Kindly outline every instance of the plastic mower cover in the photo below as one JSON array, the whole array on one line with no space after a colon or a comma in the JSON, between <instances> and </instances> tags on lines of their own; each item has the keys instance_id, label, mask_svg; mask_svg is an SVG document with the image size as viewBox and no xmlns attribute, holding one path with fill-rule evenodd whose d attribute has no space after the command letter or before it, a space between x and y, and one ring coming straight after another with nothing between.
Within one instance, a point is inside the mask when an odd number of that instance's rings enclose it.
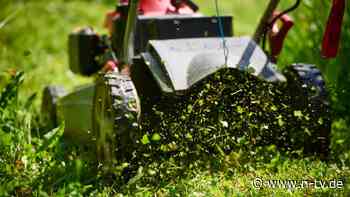
<instances>
[{"instance_id":1,"label":"plastic mower cover","mask_svg":"<svg viewBox=\"0 0 350 197\"><path fill-rule=\"evenodd\" d=\"M227 61L227 65L225 65L225 59L223 51L223 44L221 38L206 38L184 39L160 40L153 40L149 42L147 52L141 55L150 69L158 84L164 92L183 91L188 89L193 85L211 74L225 67L236 68L242 70L249 70L254 76L259 76L268 81L285 81L284 76L273 69L273 65L269 60L261 48L249 37L239 37L232 38L226 37L226 43L229 53Z\"/></svg>"}]
</instances>

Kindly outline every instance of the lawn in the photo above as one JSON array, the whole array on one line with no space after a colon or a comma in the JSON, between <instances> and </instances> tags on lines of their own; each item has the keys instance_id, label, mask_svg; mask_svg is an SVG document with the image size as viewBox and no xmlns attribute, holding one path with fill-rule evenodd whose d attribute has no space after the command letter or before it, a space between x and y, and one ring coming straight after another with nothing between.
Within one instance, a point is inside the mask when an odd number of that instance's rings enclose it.
<instances>
[{"instance_id":1,"label":"lawn","mask_svg":"<svg viewBox=\"0 0 350 197\"><path fill-rule=\"evenodd\" d=\"M90 83L93 79L75 75L69 70L67 60L67 35L77 27L92 26L100 33L106 33L102 26L105 13L113 8L114 0L69 1L61 0L44 1L0 0L0 91L0 132L0 196L138 196L308 196L348 196L350 192L349 179L350 175L349 128L349 73L349 61L345 52L349 52L350 40L350 31L344 31L341 52L337 59L329 61L320 59L319 45L330 3L313 3L306 1L293 15L297 22L288 39L280 61L282 67L293 62L303 61L319 64L331 89L332 103L334 110L334 123L332 129L331 157L327 162L315 157L292 156L280 151L273 145L267 147L248 149L242 148L220 158L211 158L207 161L203 161L203 166L218 162L217 167L200 167L174 166L185 169L185 172L167 179L147 182L148 179L135 177L123 185L109 177L105 177L102 173L96 173L77 148L67 147L62 136L64 125L50 131L40 119L41 90L48 84L62 84L69 90L78 85ZM219 0L221 15L234 15L234 31L236 35L249 35L253 33L264 8L265 2L260 0ZM341 182L342 186L338 188L322 188L313 186L302 188L277 188L265 187L257 188L254 184L257 179L266 180L331 181ZM204 14L215 15L214 0L196 0ZM349 29L350 9L348 4L345 29ZM283 2L282 8L288 7L288 3ZM319 12L311 6L324 10ZM16 72L23 71L23 76Z\"/></svg>"}]
</instances>

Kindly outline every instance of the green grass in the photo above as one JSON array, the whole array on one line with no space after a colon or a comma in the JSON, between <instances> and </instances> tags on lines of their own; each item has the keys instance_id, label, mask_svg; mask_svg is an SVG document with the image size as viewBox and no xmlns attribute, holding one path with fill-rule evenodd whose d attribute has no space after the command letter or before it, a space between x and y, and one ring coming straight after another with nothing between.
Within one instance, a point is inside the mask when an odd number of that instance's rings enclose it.
<instances>
[{"instance_id":1,"label":"green grass","mask_svg":"<svg viewBox=\"0 0 350 197\"><path fill-rule=\"evenodd\" d=\"M349 165L350 157L348 120L339 116L346 117L347 114L337 114L332 133L332 157L330 162L322 162L315 158L290 158L273 151L265 162L253 163L245 158L246 152L236 152L230 156L226 156L220 169L212 170L204 168L192 169L184 175L164 182L160 181L158 185L151 185L139 182L127 185L118 191L116 185L106 184L99 175L93 177L88 164L75 149L64 147L62 140L62 128L49 131L40 122L38 112L42 88L48 84L62 84L69 89L92 80L74 75L69 71L67 63L67 34L76 27L90 25L103 32L102 25L105 12L113 8L113 1L42 1L0 0L0 24L15 11L12 18L0 28L0 89L3 89L10 80L9 74L16 70L24 70L25 76L23 83L20 87L18 99L13 95L9 104L0 109L0 196L31 193L35 196L82 196L83 194L93 196L107 196L120 192L130 196L201 196L309 196L349 196L350 188L348 182L350 174ZM337 60L329 61L320 60L317 46L323 30L308 33L309 20L302 21L303 17L312 17L319 29L327 16L326 12L309 11L304 5L299 12L293 15L299 20L287 41L286 46L281 57L281 64L285 64L301 61L323 63L322 69L330 82L344 88L348 85L347 81L339 79L349 63L343 51ZM237 35L251 35L264 8L265 1L257 0L219 0L221 14L235 15L234 30ZM336 179L347 181L343 189L300 189L296 190L263 188L258 190L252 186L252 182L257 176L263 179L330 180ZM196 0L205 14L214 15L214 0ZM339 91L334 98L335 106L345 103L348 98ZM343 50L348 49L349 40L343 39ZM39 96L29 98L35 92ZM342 69L336 69L340 63ZM17 92L16 87L10 91ZM48 132L52 135L43 135Z\"/></svg>"}]
</instances>

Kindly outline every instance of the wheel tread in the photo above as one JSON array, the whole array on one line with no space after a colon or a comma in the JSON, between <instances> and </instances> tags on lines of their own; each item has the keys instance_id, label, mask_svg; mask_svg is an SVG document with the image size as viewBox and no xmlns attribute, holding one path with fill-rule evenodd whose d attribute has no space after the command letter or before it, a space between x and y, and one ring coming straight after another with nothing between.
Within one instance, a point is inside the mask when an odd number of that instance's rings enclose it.
<instances>
[{"instance_id":1,"label":"wheel tread","mask_svg":"<svg viewBox=\"0 0 350 197\"><path fill-rule=\"evenodd\" d=\"M116 147L117 150L125 149L125 146L132 143L130 137L132 130L130 129L134 128L135 122L137 125L140 111L140 105L135 105L134 107L130 107L129 103L132 102L138 103L138 96L136 90L132 81L129 76L116 73L109 73L105 74L101 74L98 76L96 88L100 88L99 85L103 85L102 88L103 88L107 88L108 95L110 99L113 118L112 116L114 132L118 135L119 143L118 141L119 147ZM133 114L133 118L128 118L124 115L129 113ZM117 157L121 155L112 155L109 157ZM97 128L95 132L99 133L98 129ZM129 139L130 140L124 142L123 140ZM97 116L100 114L95 114L92 116ZM103 153L98 153L98 155L103 155ZM92 119L95 121L95 118ZM110 145L113 146L113 144Z\"/></svg>"}]
</instances>

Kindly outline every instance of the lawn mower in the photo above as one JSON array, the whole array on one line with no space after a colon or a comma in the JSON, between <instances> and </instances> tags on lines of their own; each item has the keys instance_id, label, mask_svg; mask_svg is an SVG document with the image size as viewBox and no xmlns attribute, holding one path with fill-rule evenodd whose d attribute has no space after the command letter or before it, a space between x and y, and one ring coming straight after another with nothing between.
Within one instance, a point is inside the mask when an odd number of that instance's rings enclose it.
<instances>
[{"instance_id":1,"label":"lawn mower","mask_svg":"<svg viewBox=\"0 0 350 197\"><path fill-rule=\"evenodd\" d=\"M57 126L61 121L65 121L65 136L80 144L88 145L94 144L99 160L109 160L115 157L115 150L126 148L133 137L133 132L154 103L160 102L158 98L162 95L173 95L179 97L190 91L195 84L222 69L234 69L249 73L272 83L282 82L291 84L299 98L311 98L317 116L320 110L329 114L329 104L325 83L320 71L313 65L297 63L287 67L298 77L294 79L284 75L276 69L277 58L282 49L283 42L289 30L293 25L292 19L286 14L294 9L300 4L300 0L291 8L283 12L275 12L280 0L271 0L259 24L253 37L237 37L233 35L233 17L227 16L205 16L198 12L199 8L192 0L121 0L115 10L106 15L105 25L110 35L100 35L91 28L83 28L73 32L69 36L69 65L72 72L85 76L92 76L96 78L94 83L79 88L67 94L61 86L48 86L43 91L42 113L45 121L53 126ZM323 125L317 128L313 138L318 139L313 143L305 143L306 148L325 156L329 153L329 140L331 121L330 116L325 116ZM305 85L311 86L317 89L316 93L306 91ZM269 40L270 52L265 51L265 40ZM117 135L120 142L114 143ZM278 20L283 25L277 26Z\"/></svg>"}]
</instances>

